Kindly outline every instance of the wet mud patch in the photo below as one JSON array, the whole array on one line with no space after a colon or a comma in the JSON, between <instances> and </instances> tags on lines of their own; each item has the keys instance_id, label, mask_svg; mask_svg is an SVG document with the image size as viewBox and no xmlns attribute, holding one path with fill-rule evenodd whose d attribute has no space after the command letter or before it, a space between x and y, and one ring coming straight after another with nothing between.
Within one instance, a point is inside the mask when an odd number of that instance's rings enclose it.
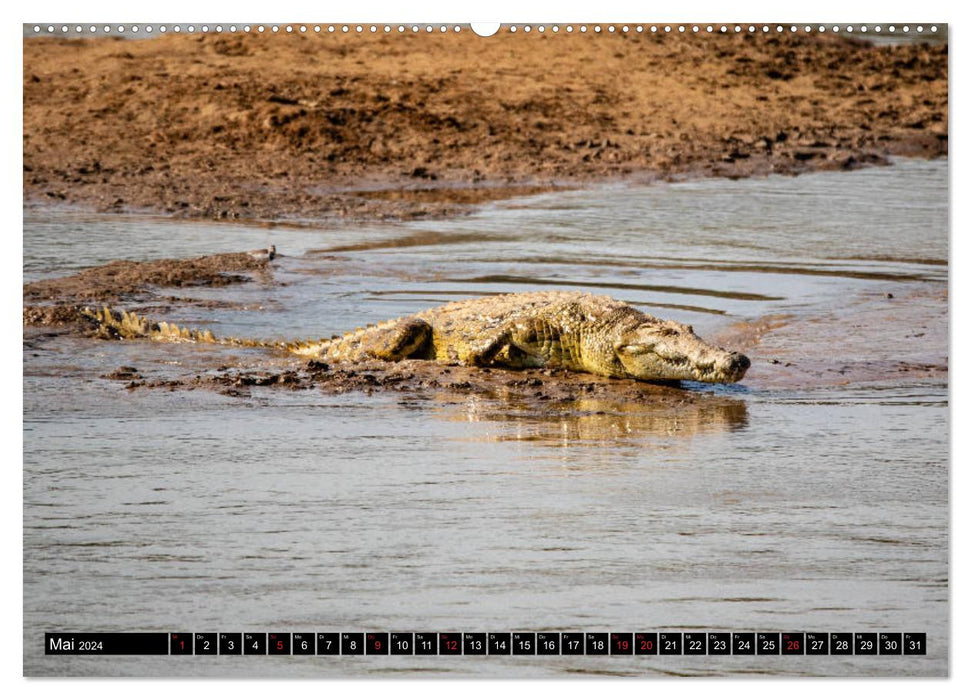
<instances>
[{"instance_id":1,"label":"wet mud patch","mask_svg":"<svg viewBox=\"0 0 971 700\"><path fill-rule=\"evenodd\" d=\"M219 368L189 377L134 382L129 388L151 388L158 385L192 388L208 387L237 389L256 386L278 386L298 390L314 389L327 393L394 391L460 391L467 394L517 397L537 402L570 401L583 397L612 398L640 402L668 401L687 402L694 392L684 389L677 383L662 384L610 378L558 369L537 369L515 370L449 365L423 360L405 360L398 362L371 361L331 364L318 360L303 360L282 355L271 360L255 359L248 365L245 360L233 366L223 365ZM132 367L121 367L104 377L115 379L129 379L140 370Z\"/></svg>"},{"instance_id":2,"label":"wet mud patch","mask_svg":"<svg viewBox=\"0 0 971 700\"><path fill-rule=\"evenodd\" d=\"M925 284L889 293L866 295L846 301L845 307L830 312L807 316L777 314L735 323L722 329L712 340L735 348L749 355L753 363L745 378L745 385L760 389L836 386L874 382L925 381L947 383L949 374L947 290L938 285Z\"/></svg>"},{"instance_id":3,"label":"wet mud patch","mask_svg":"<svg viewBox=\"0 0 971 700\"><path fill-rule=\"evenodd\" d=\"M748 424L746 403L733 395L712 390L608 378L556 369L513 370L445 365L412 359L394 363L375 361L341 364L284 357L233 356L233 363L206 369L198 361L215 359L208 352L189 362L196 366L187 373L173 374L170 367L162 369L123 365L99 377L121 384L128 391L210 391L246 400L272 392L315 392L327 395L352 393L393 395L406 404L421 409L444 408L465 420L501 421L509 420L536 424L534 439L560 438L547 432L551 420L568 426L567 431L575 437L616 437L638 433L701 432L711 430L737 430Z\"/></svg>"},{"instance_id":4,"label":"wet mud patch","mask_svg":"<svg viewBox=\"0 0 971 700\"><path fill-rule=\"evenodd\" d=\"M23 284L23 302L56 302L62 306L61 312L52 312L45 316L54 319L65 314L69 304L101 304L128 296L147 293L152 287L176 288L180 287L223 286L248 282L256 275L268 276L270 272L267 260L251 253L224 253L189 259L166 259L143 262L118 260L65 277L40 280ZM42 321L45 317L43 313L32 312L30 318ZM25 308L25 323L29 319Z\"/></svg>"},{"instance_id":5,"label":"wet mud patch","mask_svg":"<svg viewBox=\"0 0 971 700\"><path fill-rule=\"evenodd\" d=\"M490 185L481 183L476 186L462 187L458 186L446 187L411 188L406 187L387 189L363 190L351 194L368 199L392 202L410 202L426 204L447 203L473 205L486 203L497 200L528 196L556 191L561 188L548 184L531 185L527 184L515 185Z\"/></svg>"},{"instance_id":6,"label":"wet mud patch","mask_svg":"<svg viewBox=\"0 0 971 700\"><path fill-rule=\"evenodd\" d=\"M334 212L344 219L367 221L376 219L398 221L437 219L470 214L478 207L491 202L508 200L572 188L564 183L498 185L481 183L469 184L453 182L434 187L421 188L403 187L382 187L375 189L365 189L344 193L330 194L336 205ZM425 177L420 167L409 173L410 177ZM571 187L577 187L579 183L573 183Z\"/></svg>"},{"instance_id":7,"label":"wet mud patch","mask_svg":"<svg viewBox=\"0 0 971 700\"><path fill-rule=\"evenodd\" d=\"M328 257L336 253L357 252L374 250L453 245L459 245L473 243L482 244L486 242L509 241L518 240L512 236L491 235L487 237L479 233L445 233L434 231L422 231L392 238L368 241L324 248L307 250L307 255L313 257Z\"/></svg>"},{"instance_id":8,"label":"wet mud patch","mask_svg":"<svg viewBox=\"0 0 971 700\"><path fill-rule=\"evenodd\" d=\"M97 323L91 318L83 313L83 307L66 304L55 304L44 306L23 306L23 326L50 326L57 327L72 326L78 331L88 330L93 332L97 327Z\"/></svg>"}]
</instances>

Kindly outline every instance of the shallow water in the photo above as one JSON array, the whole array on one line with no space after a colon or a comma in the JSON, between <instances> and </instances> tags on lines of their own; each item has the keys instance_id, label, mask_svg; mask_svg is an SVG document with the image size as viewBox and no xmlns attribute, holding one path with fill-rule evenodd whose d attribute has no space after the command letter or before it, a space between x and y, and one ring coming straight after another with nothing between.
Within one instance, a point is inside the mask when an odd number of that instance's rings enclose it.
<instances>
[{"instance_id":1,"label":"shallow water","mask_svg":"<svg viewBox=\"0 0 971 700\"><path fill-rule=\"evenodd\" d=\"M261 362L259 352L45 337L28 331L24 357L25 673L62 674L322 675L411 674L530 676L593 674L941 675L947 673L948 616L947 161L901 161L890 168L778 178L601 188L548 194L494 205L458 220L320 229L229 225L42 209L25 209L24 279L61 275L111 260L188 256L274 245L285 255L274 263L274 284L158 292L234 304L210 309L172 302L169 319L234 335L295 338L327 335L469 295L554 288L583 289L628 300L649 313L693 324L701 335L747 349L754 366L740 387L685 387L701 400L679 408L582 401L538 411L503 399L455 394L324 394L258 388L242 399L206 392L129 391L100 375L126 364L153 378L190 375L236 359ZM389 658L141 659L45 658L40 651L43 630L229 631L473 631L540 630L912 631L928 633L927 657Z\"/></svg>"}]
</instances>

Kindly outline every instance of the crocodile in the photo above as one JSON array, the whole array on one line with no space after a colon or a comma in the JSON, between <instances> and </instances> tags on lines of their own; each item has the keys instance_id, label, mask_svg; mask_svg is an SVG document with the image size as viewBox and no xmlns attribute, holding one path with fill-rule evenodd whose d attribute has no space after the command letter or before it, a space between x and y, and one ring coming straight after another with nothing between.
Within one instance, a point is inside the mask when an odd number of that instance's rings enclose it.
<instances>
[{"instance_id":1,"label":"crocodile","mask_svg":"<svg viewBox=\"0 0 971 700\"><path fill-rule=\"evenodd\" d=\"M198 342L240 346L274 348L298 355L335 363L380 360L394 362L410 358L471 366L519 369L540 367L564 369L609 377L664 382L684 380L711 383L732 383L740 381L751 364L746 356L711 345L697 336L690 325L658 319L610 297L562 291L506 294L462 300L325 339L281 342L216 337L211 331L192 330L165 323L157 323L128 312L86 309L84 313L97 322L101 333L113 337Z\"/></svg>"}]
</instances>

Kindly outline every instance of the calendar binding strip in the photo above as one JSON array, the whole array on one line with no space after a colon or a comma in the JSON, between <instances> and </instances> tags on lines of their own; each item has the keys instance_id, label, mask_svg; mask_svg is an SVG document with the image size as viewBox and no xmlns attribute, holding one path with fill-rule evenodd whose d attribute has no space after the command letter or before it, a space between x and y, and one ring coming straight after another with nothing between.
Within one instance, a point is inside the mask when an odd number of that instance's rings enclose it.
<instances>
[{"instance_id":1,"label":"calendar binding strip","mask_svg":"<svg viewBox=\"0 0 971 700\"><path fill-rule=\"evenodd\" d=\"M298 35L386 34L393 35L435 34L469 32L485 36L497 33L519 33L545 35L595 34L682 34L693 35L716 34L778 34L783 33L900 36L926 36L945 35L948 23L921 22L838 24L795 22L751 23L658 23L630 22L590 24L568 23L502 24L484 31L473 24L439 23L303 23L263 24L222 22L208 23L142 24L74 23L24 23L24 36L43 36L78 37L111 36L149 37L170 34L235 34L240 33Z\"/></svg>"}]
</instances>

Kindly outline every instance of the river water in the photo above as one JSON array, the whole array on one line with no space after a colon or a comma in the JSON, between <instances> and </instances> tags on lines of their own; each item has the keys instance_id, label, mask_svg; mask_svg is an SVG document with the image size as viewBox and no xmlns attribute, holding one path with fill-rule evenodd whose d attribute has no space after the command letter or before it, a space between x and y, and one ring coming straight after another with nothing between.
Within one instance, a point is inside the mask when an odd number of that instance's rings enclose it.
<instances>
[{"instance_id":1,"label":"river water","mask_svg":"<svg viewBox=\"0 0 971 700\"><path fill-rule=\"evenodd\" d=\"M697 400L677 409L597 401L538 410L497 397L386 393L333 395L257 387L241 398L207 391L129 390L102 375L126 364L150 378L185 376L242 358L259 363L261 351L79 339L24 331L24 668L27 675L545 676L586 675L942 675L948 673L948 161L900 161L890 167L783 178L604 187L511 200L456 220L356 226L265 226L220 224L37 208L24 210L24 280L67 274L112 260L191 256L276 244L273 275L238 286L157 291L208 302L206 306L169 301L171 320L234 335L269 338L320 337L470 295L559 288L611 294L656 315L693 324L701 336L747 350L754 365L740 386L684 386ZM724 631L927 632L924 657L412 657L126 658L44 657L43 631L206 631Z\"/></svg>"}]
</instances>

